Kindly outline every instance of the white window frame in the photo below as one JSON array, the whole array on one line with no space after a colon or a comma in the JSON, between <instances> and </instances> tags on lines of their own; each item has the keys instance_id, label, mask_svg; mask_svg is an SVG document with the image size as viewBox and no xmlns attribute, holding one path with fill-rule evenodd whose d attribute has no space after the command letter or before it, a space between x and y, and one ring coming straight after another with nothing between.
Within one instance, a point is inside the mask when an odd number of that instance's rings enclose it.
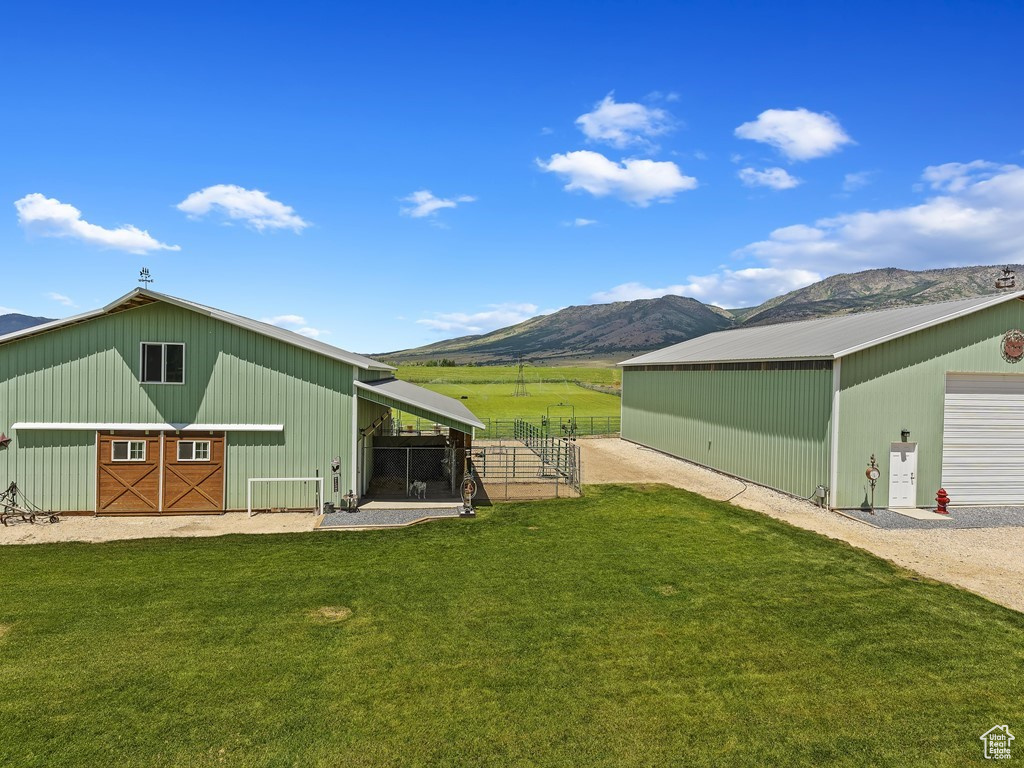
<instances>
[{"instance_id":1,"label":"white window frame","mask_svg":"<svg viewBox=\"0 0 1024 768\"><path fill-rule=\"evenodd\" d=\"M139 366L138 377L141 384L177 385L178 386L184 385L186 380L186 362L187 348L184 342L141 341L139 349ZM145 363L145 349L147 345L158 346L162 347L161 381L144 381ZM182 350L182 382L170 382L166 381L167 375L167 361L166 348L169 346L180 346Z\"/></svg>"},{"instance_id":2,"label":"white window frame","mask_svg":"<svg viewBox=\"0 0 1024 768\"><path fill-rule=\"evenodd\" d=\"M147 454L147 441L143 439L119 439L110 441L111 451L111 462L123 463L130 462L145 462ZM121 459L116 458L114 454L114 446L119 443L123 443L127 445L127 458ZM142 458L132 458L132 447L134 443L142 446Z\"/></svg>"},{"instance_id":3,"label":"white window frame","mask_svg":"<svg viewBox=\"0 0 1024 768\"><path fill-rule=\"evenodd\" d=\"M208 463L212 461L212 440L190 440L178 440L176 449L177 461L182 462L203 462ZM180 448L183 443L190 443L193 447L193 458L182 458ZM206 448L206 458L196 458L196 446L200 444L205 444Z\"/></svg>"}]
</instances>

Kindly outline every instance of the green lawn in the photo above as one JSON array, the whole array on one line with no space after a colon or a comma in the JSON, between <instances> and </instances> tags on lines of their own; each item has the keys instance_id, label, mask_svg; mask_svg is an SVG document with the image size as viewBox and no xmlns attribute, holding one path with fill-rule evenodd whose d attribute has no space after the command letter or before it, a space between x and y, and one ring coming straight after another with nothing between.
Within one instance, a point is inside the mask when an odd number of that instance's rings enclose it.
<instances>
[{"instance_id":1,"label":"green lawn","mask_svg":"<svg viewBox=\"0 0 1024 768\"><path fill-rule=\"evenodd\" d=\"M592 486L583 499L501 505L484 510L478 519L443 521L405 530L3 547L0 556L4 585L0 619L0 764L4 766L621 766L958 766L982 764L980 734L997 723L1021 728L1024 712L1024 616L956 589L919 578L850 547L749 512L677 490ZM330 624L310 614L323 606L352 609L348 619Z\"/></svg>"}]
</instances>

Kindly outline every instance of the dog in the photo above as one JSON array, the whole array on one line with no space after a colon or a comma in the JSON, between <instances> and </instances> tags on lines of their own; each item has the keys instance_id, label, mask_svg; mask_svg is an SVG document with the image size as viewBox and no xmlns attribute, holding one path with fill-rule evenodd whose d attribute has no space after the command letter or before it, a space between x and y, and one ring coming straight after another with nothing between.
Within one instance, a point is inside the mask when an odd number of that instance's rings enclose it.
<instances>
[{"instance_id":1,"label":"dog","mask_svg":"<svg viewBox=\"0 0 1024 768\"><path fill-rule=\"evenodd\" d=\"M425 481L414 481L410 483L407 496L413 496L419 499L426 499L427 485Z\"/></svg>"}]
</instances>

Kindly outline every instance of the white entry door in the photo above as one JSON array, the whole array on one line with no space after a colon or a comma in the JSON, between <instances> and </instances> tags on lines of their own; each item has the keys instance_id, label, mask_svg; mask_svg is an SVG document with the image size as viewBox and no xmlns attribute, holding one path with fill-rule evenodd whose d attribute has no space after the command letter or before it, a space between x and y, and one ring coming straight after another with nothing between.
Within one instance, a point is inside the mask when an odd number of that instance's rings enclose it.
<instances>
[{"instance_id":1,"label":"white entry door","mask_svg":"<svg viewBox=\"0 0 1024 768\"><path fill-rule=\"evenodd\" d=\"M980 374L950 373L946 377L942 470L942 484L955 505L1024 505L1024 374Z\"/></svg>"},{"instance_id":2,"label":"white entry door","mask_svg":"<svg viewBox=\"0 0 1024 768\"><path fill-rule=\"evenodd\" d=\"M917 453L917 444L897 442L891 444L889 468L889 496L888 507L893 508L911 508L916 507Z\"/></svg>"}]
</instances>

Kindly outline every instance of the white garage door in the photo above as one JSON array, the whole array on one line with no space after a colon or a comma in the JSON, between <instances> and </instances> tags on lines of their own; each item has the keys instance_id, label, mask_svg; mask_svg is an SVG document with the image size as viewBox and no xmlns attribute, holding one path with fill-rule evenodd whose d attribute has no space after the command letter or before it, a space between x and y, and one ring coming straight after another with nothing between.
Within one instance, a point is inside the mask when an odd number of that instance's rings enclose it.
<instances>
[{"instance_id":1,"label":"white garage door","mask_svg":"<svg viewBox=\"0 0 1024 768\"><path fill-rule=\"evenodd\" d=\"M972 374L947 374L944 413L942 483L952 499L953 505L1024 505L1024 375Z\"/></svg>"}]
</instances>

